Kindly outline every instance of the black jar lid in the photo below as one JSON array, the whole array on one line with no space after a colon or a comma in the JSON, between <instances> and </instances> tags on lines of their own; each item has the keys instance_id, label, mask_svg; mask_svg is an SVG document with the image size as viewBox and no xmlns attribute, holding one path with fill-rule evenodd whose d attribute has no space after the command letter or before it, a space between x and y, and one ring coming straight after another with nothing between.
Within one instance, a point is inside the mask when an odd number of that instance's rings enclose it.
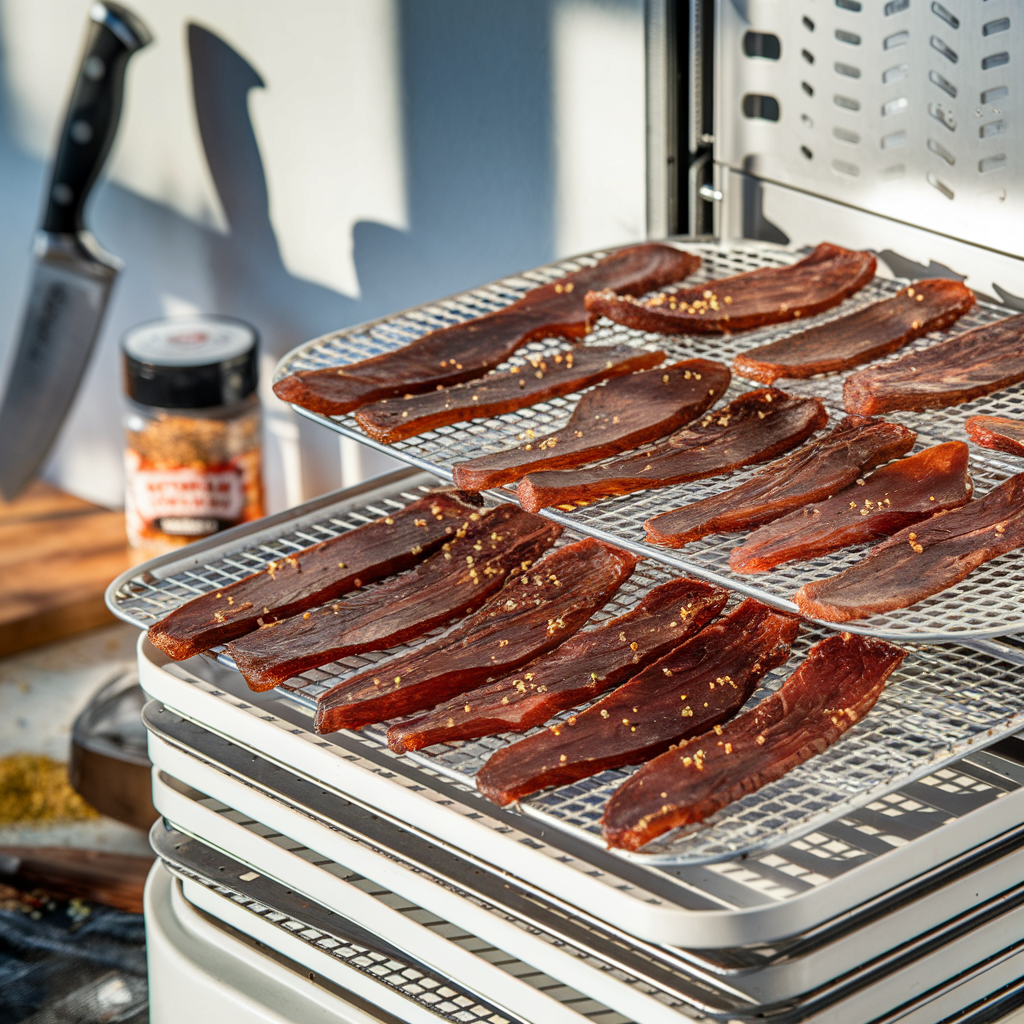
<instances>
[{"instance_id":1,"label":"black jar lid","mask_svg":"<svg viewBox=\"0 0 1024 1024\"><path fill-rule=\"evenodd\" d=\"M126 394L139 404L163 408L196 409L235 404L255 392L258 378L257 352L258 334L252 326L230 317L210 315L192 315L151 321L129 330L122 339Z\"/></svg>"}]
</instances>

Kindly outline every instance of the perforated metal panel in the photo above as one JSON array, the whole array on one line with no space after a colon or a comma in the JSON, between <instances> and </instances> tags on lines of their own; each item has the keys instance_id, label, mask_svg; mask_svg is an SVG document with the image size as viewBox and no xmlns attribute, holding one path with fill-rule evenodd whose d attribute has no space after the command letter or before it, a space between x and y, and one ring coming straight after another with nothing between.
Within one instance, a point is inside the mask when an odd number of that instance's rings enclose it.
<instances>
[{"instance_id":1,"label":"perforated metal panel","mask_svg":"<svg viewBox=\"0 0 1024 1024\"><path fill-rule=\"evenodd\" d=\"M783 4L767 0L716 2L715 157L717 163L769 180L1009 254L1024 254L1018 225L1024 213L1024 199L1019 172L1024 153L1019 66L1024 56L1024 13L1014 0L793 0Z\"/></svg>"},{"instance_id":2,"label":"perforated metal panel","mask_svg":"<svg viewBox=\"0 0 1024 1024\"><path fill-rule=\"evenodd\" d=\"M603 501L570 512L562 508L545 510L545 515L679 569L695 573L794 612L792 594L804 584L832 576L860 560L869 545L851 547L811 561L789 563L770 572L744 576L728 568L728 553L741 542L743 534L715 534L676 550L645 544L644 520L742 482L762 468L757 466L726 475ZM966 581L909 608L845 624L843 629L899 640L943 640L996 635L1024 630L1024 561L1011 552L976 569ZM450 478L454 463L514 446L524 438L558 429L566 423L579 397L570 395L497 417L442 427L386 447L367 439L350 416L310 418L412 464ZM510 279L453 300L333 334L304 345L283 360L277 371L279 377L298 370L340 365L393 349L426 331L501 306L520 294L527 280ZM730 362L736 354L804 327L841 316L890 295L905 283L880 277L832 311L804 321L724 336L664 336L629 329L603 319L587 339L587 344L621 344L665 350L671 360L701 357ZM919 432L917 450L948 440L967 440L962 421L971 414L1024 415L1024 384L951 409L892 414L891 418ZM686 284L711 280L761 267L791 263L801 255L755 245L726 248L699 244L688 248L700 255L704 263ZM971 445L971 472L979 496L1024 468L1024 462ZM778 381L777 385L790 392L822 397L835 425L842 416L842 373L801 381ZM1010 311L981 304L946 332L935 332L913 344L916 349L1007 315ZM595 256L531 272L530 285L592 260ZM532 343L509 363L522 362L530 352L552 351L566 346L552 341ZM723 402L761 385L735 376Z\"/></svg>"}]
</instances>

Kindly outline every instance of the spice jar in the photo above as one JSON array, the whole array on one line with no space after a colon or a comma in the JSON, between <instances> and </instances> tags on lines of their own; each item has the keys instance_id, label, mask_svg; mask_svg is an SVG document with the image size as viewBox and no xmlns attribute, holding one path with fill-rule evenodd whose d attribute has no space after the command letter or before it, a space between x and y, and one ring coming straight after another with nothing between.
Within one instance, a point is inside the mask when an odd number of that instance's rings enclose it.
<instances>
[{"instance_id":1,"label":"spice jar","mask_svg":"<svg viewBox=\"0 0 1024 1024\"><path fill-rule=\"evenodd\" d=\"M122 342L126 395L125 509L128 540L141 561L227 528L263 515L259 402L257 395L257 334L251 326L231 318L205 315L160 320L138 326L125 335Z\"/></svg>"}]
</instances>

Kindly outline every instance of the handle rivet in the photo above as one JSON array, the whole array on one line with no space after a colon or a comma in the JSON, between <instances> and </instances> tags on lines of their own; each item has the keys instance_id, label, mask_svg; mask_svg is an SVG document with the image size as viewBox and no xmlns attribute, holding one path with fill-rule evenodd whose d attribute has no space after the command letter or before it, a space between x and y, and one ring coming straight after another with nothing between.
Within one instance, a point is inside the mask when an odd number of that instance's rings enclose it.
<instances>
[{"instance_id":1,"label":"handle rivet","mask_svg":"<svg viewBox=\"0 0 1024 1024\"><path fill-rule=\"evenodd\" d=\"M53 201L60 206L67 206L74 200L74 192L72 188L65 183L58 183L53 186L51 194Z\"/></svg>"},{"instance_id":2,"label":"handle rivet","mask_svg":"<svg viewBox=\"0 0 1024 1024\"><path fill-rule=\"evenodd\" d=\"M92 81L97 81L105 75L106 69L105 63L100 57L93 55L86 60L83 66L83 72L86 78Z\"/></svg>"},{"instance_id":3,"label":"handle rivet","mask_svg":"<svg viewBox=\"0 0 1024 1024\"><path fill-rule=\"evenodd\" d=\"M92 140L94 132L92 127L86 120L78 119L73 122L70 127L70 135L73 141L82 145L86 144Z\"/></svg>"}]
</instances>

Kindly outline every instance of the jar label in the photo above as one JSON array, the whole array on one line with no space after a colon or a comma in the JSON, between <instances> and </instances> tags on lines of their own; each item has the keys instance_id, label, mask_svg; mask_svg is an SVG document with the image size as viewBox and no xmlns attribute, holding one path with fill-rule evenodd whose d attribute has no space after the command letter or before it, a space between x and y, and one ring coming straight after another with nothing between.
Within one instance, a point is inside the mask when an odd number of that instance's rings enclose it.
<instances>
[{"instance_id":1,"label":"jar label","mask_svg":"<svg viewBox=\"0 0 1024 1024\"><path fill-rule=\"evenodd\" d=\"M189 536L203 536L240 520L245 506L245 495L241 471L233 466L205 472L188 466L169 470L137 470L130 475L131 503L139 517L166 533Z\"/></svg>"}]
</instances>

